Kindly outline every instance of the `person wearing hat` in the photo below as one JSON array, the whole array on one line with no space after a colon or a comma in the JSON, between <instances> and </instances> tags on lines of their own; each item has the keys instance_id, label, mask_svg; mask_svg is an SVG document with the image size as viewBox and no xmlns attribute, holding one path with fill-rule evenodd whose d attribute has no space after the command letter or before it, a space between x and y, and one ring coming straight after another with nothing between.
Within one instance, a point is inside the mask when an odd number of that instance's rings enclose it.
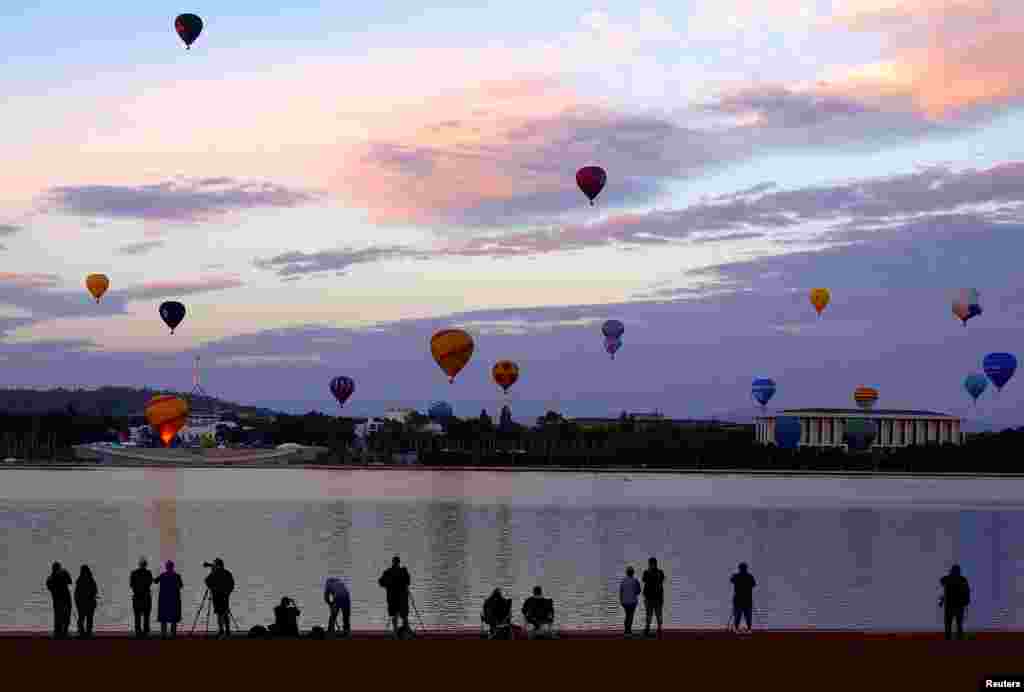
<instances>
[{"instance_id":1,"label":"person wearing hat","mask_svg":"<svg viewBox=\"0 0 1024 692\"><path fill-rule=\"evenodd\" d=\"M154 580L152 573L147 567L147 562L146 558L140 558L138 568L131 573L130 580L130 586L133 594L132 601L136 637L143 638L148 637L150 630L150 619L152 607L152 597L151 590Z\"/></svg>"},{"instance_id":2,"label":"person wearing hat","mask_svg":"<svg viewBox=\"0 0 1024 692\"><path fill-rule=\"evenodd\" d=\"M209 590L214 613L217 615L219 637L230 637L230 615L229 598L235 586L233 575L225 567L224 562L220 557L213 561L213 568L210 574L205 578L205 583Z\"/></svg>"},{"instance_id":3,"label":"person wearing hat","mask_svg":"<svg viewBox=\"0 0 1024 692\"><path fill-rule=\"evenodd\" d=\"M184 585L180 574L176 572L173 560L165 563L165 572L155 579L159 587L158 604L158 618L161 628L161 637L166 639L169 626L172 639L176 637L177 626L181 619L182 608L181 593Z\"/></svg>"}]
</instances>

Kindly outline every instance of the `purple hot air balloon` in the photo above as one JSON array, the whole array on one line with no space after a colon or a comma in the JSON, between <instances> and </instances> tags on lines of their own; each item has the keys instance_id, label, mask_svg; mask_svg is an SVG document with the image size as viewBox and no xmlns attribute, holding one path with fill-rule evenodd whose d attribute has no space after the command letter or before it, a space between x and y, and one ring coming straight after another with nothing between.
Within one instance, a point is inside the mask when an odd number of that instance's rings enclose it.
<instances>
[{"instance_id":1,"label":"purple hot air balloon","mask_svg":"<svg viewBox=\"0 0 1024 692\"><path fill-rule=\"evenodd\" d=\"M354 391L355 385L353 380L346 376L340 376L333 378L330 382L330 391L339 403L339 407L343 407Z\"/></svg>"},{"instance_id":2,"label":"purple hot air balloon","mask_svg":"<svg viewBox=\"0 0 1024 692\"><path fill-rule=\"evenodd\" d=\"M622 347L622 339L613 337L605 337L604 343L606 352L610 354L612 360L614 360L615 353Z\"/></svg>"}]
</instances>

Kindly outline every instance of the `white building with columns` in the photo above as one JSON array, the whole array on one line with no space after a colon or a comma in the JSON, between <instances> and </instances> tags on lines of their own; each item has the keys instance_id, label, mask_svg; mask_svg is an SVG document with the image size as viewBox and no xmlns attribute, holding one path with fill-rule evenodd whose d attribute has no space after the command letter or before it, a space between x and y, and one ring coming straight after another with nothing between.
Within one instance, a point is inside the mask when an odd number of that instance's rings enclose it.
<instances>
[{"instance_id":1,"label":"white building with columns","mask_svg":"<svg viewBox=\"0 0 1024 692\"><path fill-rule=\"evenodd\" d=\"M863 418L877 421L880 431L872 447L890 448L933 443L942 443L962 444L963 437L960 418L936 412L907 410L815 409L786 409L777 415L799 418L801 425L801 437L800 446L825 447L845 447L844 439L846 420L854 418ZM775 439L775 415L756 418L756 440L761 444L773 444Z\"/></svg>"}]
</instances>

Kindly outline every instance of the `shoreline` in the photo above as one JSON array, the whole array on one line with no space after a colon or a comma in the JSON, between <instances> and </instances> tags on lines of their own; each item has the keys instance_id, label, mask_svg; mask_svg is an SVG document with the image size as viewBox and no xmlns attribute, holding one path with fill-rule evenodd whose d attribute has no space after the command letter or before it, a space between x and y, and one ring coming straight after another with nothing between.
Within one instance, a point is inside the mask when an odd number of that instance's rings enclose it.
<instances>
[{"instance_id":1,"label":"shoreline","mask_svg":"<svg viewBox=\"0 0 1024 692\"><path fill-rule=\"evenodd\" d=\"M0 469L23 470L85 470L154 468L159 469L273 469L339 471L365 470L386 471L417 471L421 472L442 471L513 473L569 473L599 475L621 475L625 474L648 475L715 476L835 478L938 479L1024 479L1024 473L981 473L959 472L937 473L932 472L856 471L852 470L840 471L787 469L675 468L540 466L430 466L418 464L291 464L249 462L165 463L130 463L102 464L94 462L51 462L7 463L0 464Z\"/></svg>"}]
</instances>

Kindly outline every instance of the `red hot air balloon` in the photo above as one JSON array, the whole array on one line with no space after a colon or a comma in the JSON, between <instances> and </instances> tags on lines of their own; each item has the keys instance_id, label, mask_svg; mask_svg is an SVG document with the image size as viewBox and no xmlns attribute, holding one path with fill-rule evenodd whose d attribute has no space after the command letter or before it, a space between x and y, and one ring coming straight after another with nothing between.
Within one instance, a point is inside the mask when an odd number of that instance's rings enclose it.
<instances>
[{"instance_id":1,"label":"red hot air balloon","mask_svg":"<svg viewBox=\"0 0 1024 692\"><path fill-rule=\"evenodd\" d=\"M355 384L353 380L346 376L338 376L331 380L329 386L331 392L338 402L342 408L346 402L355 390Z\"/></svg>"},{"instance_id":2,"label":"red hot air balloon","mask_svg":"<svg viewBox=\"0 0 1024 692\"><path fill-rule=\"evenodd\" d=\"M594 200L604 188L607 178L606 172L603 168L596 166L588 166L578 170L576 177L577 185L590 201L592 207L594 204Z\"/></svg>"}]
</instances>

